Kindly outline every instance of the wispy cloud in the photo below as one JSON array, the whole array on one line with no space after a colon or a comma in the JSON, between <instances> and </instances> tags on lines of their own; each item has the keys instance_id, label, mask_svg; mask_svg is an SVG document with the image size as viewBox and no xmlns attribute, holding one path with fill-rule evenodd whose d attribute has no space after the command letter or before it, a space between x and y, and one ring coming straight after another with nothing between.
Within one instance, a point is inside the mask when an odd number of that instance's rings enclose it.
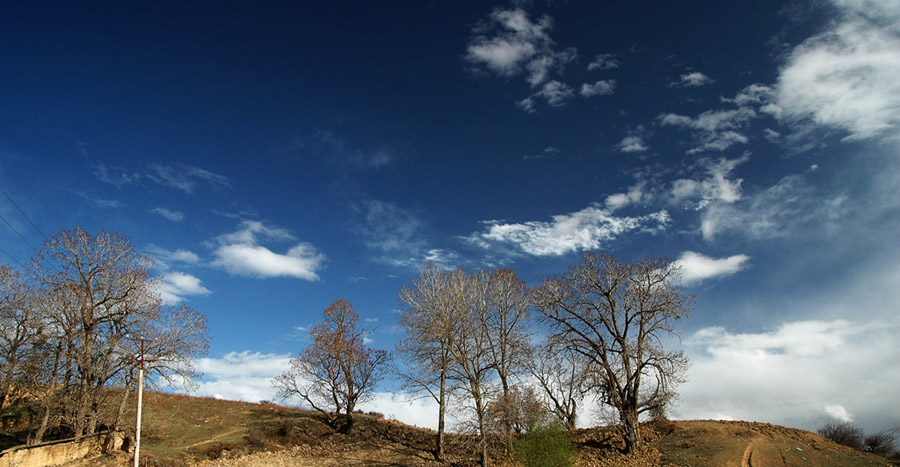
<instances>
[{"instance_id":1,"label":"wispy cloud","mask_svg":"<svg viewBox=\"0 0 900 467\"><path fill-rule=\"evenodd\" d=\"M823 196L811 185L803 175L788 175L773 185L744 198L738 203L713 202L702 213L700 231L705 239L711 240L723 232L730 232L752 239L760 239L778 237L796 233L801 227L814 228L824 233L832 228L830 224L839 222L847 209L845 195L835 194Z\"/></svg>"},{"instance_id":2,"label":"wispy cloud","mask_svg":"<svg viewBox=\"0 0 900 467\"><path fill-rule=\"evenodd\" d=\"M859 140L879 137L900 138L900 77L900 8L891 0L863 1L834 1L841 16L826 30L806 40L791 51L775 85L776 101L787 121L802 126L808 121L846 131L848 140Z\"/></svg>"},{"instance_id":3,"label":"wispy cloud","mask_svg":"<svg viewBox=\"0 0 900 467\"><path fill-rule=\"evenodd\" d=\"M615 147L615 148L621 152L630 153L646 152L649 148L641 135L630 135L623 138Z\"/></svg>"},{"instance_id":4,"label":"wispy cloud","mask_svg":"<svg viewBox=\"0 0 900 467\"><path fill-rule=\"evenodd\" d=\"M558 156L561 152L560 150L554 147L547 146L542 152L535 154L527 154L522 158L525 160L533 160L553 158Z\"/></svg>"},{"instance_id":5,"label":"wispy cloud","mask_svg":"<svg viewBox=\"0 0 900 467\"><path fill-rule=\"evenodd\" d=\"M701 72L696 71L681 75L680 80L674 83L670 84L670 86L687 87L701 87L715 82L716 81Z\"/></svg>"},{"instance_id":6,"label":"wispy cloud","mask_svg":"<svg viewBox=\"0 0 900 467\"><path fill-rule=\"evenodd\" d=\"M161 164L151 164L140 170L134 170L121 167L109 167L103 163L99 163L93 166L93 173L99 180L113 185L120 189L127 185L134 184L141 184L145 181L150 181L159 185L180 190L186 193L193 193L201 186L219 189L230 187L230 180L226 177L198 167L186 164L165 165Z\"/></svg>"},{"instance_id":7,"label":"wispy cloud","mask_svg":"<svg viewBox=\"0 0 900 467\"><path fill-rule=\"evenodd\" d=\"M595 204L576 212L553 216L551 221L531 221L523 223L503 223L496 221L487 222L487 230L469 235L468 240L474 244L486 249L499 245L511 246L514 250L536 256L556 256L580 250L592 250L602 247L627 232L640 231L654 232L664 229L669 221L668 213L664 210L643 216L633 217L617 217L609 210Z\"/></svg>"},{"instance_id":8,"label":"wispy cloud","mask_svg":"<svg viewBox=\"0 0 900 467\"><path fill-rule=\"evenodd\" d=\"M367 247L380 253L388 255L404 254L421 251L426 246L421 232L425 226L420 215L410 210L402 208L393 203L370 199L362 202L357 206L358 210L363 217L364 223L357 227L357 231L362 237Z\"/></svg>"},{"instance_id":9,"label":"wispy cloud","mask_svg":"<svg viewBox=\"0 0 900 467\"><path fill-rule=\"evenodd\" d=\"M749 155L745 154L743 156L733 159L724 158L714 159L702 158L694 166L701 172L693 178L680 178L673 181L669 193L673 202L687 209L702 210L717 202L731 204L741 199L743 179L733 177L732 173L740 165L746 163L749 159Z\"/></svg>"},{"instance_id":10,"label":"wispy cloud","mask_svg":"<svg viewBox=\"0 0 900 467\"><path fill-rule=\"evenodd\" d=\"M190 194L195 192L200 185L203 185L214 188L226 188L230 186L230 182L228 178L201 168L195 166L184 164L167 165L155 164L149 165L145 177L160 185L178 189Z\"/></svg>"},{"instance_id":11,"label":"wispy cloud","mask_svg":"<svg viewBox=\"0 0 900 467\"><path fill-rule=\"evenodd\" d=\"M176 265L194 265L200 263L200 257L195 253L191 251L182 249L170 250L151 244L145 250L154 258L157 267L167 271Z\"/></svg>"},{"instance_id":12,"label":"wispy cloud","mask_svg":"<svg viewBox=\"0 0 900 467\"><path fill-rule=\"evenodd\" d=\"M622 64L615 54L602 54L597 56L587 65L587 70L591 71L612 69L620 67Z\"/></svg>"},{"instance_id":13,"label":"wispy cloud","mask_svg":"<svg viewBox=\"0 0 900 467\"><path fill-rule=\"evenodd\" d=\"M419 268L422 264L430 263L449 267L459 261L459 255L450 249L432 247L427 239L428 226L422 214L389 202L370 199L361 202L356 205L357 212L361 215L362 221L355 228L356 233L361 237L372 254L375 261L399 267Z\"/></svg>"},{"instance_id":14,"label":"wispy cloud","mask_svg":"<svg viewBox=\"0 0 900 467\"><path fill-rule=\"evenodd\" d=\"M215 259L211 265L224 269L233 275L258 278L291 277L311 281L319 280L317 273L325 261L325 256L317 251L311 244L300 242L283 253L277 253L259 244L259 240L284 241L296 241L285 229L267 226L257 221L244 221L235 232L220 236L217 240L218 246L214 252Z\"/></svg>"},{"instance_id":15,"label":"wispy cloud","mask_svg":"<svg viewBox=\"0 0 900 467\"><path fill-rule=\"evenodd\" d=\"M808 320L787 322L769 331L735 333L720 327L709 327L696 331L686 342L692 363L689 381L680 387L681 399L673 414L680 418L701 419L715 418L724 419L757 420L809 429L813 429L835 413L855 414L872 426L881 428L900 417L900 409L883 405L884 399L872 395L890 393L900 384L900 371L893 361L900 347L894 337L900 329L898 320L860 323L847 320Z\"/></svg>"},{"instance_id":16,"label":"wispy cloud","mask_svg":"<svg viewBox=\"0 0 900 467\"><path fill-rule=\"evenodd\" d=\"M692 129L699 144L687 152L692 154L710 151L723 151L736 144L748 143L749 139L744 132L745 124L758 115L751 107L740 107L736 109L706 111L695 117L691 117L672 113L662 114L657 118L662 126L674 126Z\"/></svg>"},{"instance_id":17,"label":"wispy cloud","mask_svg":"<svg viewBox=\"0 0 900 467\"><path fill-rule=\"evenodd\" d=\"M195 394L221 399L257 402L264 400L272 401L276 399L276 392L271 383L272 379L288 369L290 365L290 354L265 354L246 350L241 352L228 352L220 358L199 358L195 363L196 369L204 374L203 378Z\"/></svg>"},{"instance_id":18,"label":"wispy cloud","mask_svg":"<svg viewBox=\"0 0 900 467\"><path fill-rule=\"evenodd\" d=\"M203 295L207 295L212 292L202 285L202 281L198 278L192 275L181 272L170 272L162 276L158 291L163 302L167 304L176 304L184 301L187 296Z\"/></svg>"},{"instance_id":19,"label":"wispy cloud","mask_svg":"<svg viewBox=\"0 0 900 467\"><path fill-rule=\"evenodd\" d=\"M613 93L616 84L616 80L600 80L592 84L586 83L582 84L580 94L584 97L591 97L601 95L608 95Z\"/></svg>"},{"instance_id":20,"label":"wispy cloud","mask_svg":"<svg viewBox=\"0 0 900 467\"><path fill-rule=\"evenodd\" d=\"M136 183L140 181L142 177L140 173L128 170L121 167L109 167L102 163L98 163L92 167L93 174L100 181L111 184L121 189L124 186L132 183Z\"/></svg>"},{"instance_id":21,"label":"wispy cloud","mask_svg":"<svg viewBox=\"0 0 900 467\"><path fill-rule=\"evenodd\" d=\"M610 213L631 205L648 202L652 199L652 195L646 190L646 183L641 181L628 188L627 192L621 193L617 193L607 196L604 203L606 208Z\"/></svg>"},{"instance_id":22,"label":"wispy cloud","mask_svg":"<svg viewBox=\"0 0 900 467\"><path fill-rule=\"evenodd\" d=\"M731 104L734 108L719 109L705 111L694 117L671 113L660 114L657 119L660 125L685 128L692 131L696 145L688 151L689 155L713 151L721 152L737 144L745 144L750 141L749 134L750 125L752 121L765 115L770 115L777 118L783 113L782 109L773 103L775 93L771 87L756 83L742 89L732 98L722 98L721 102Z\"/></svg>"},{"instance_id":23,"label":"wispy cloud","mask_svg":"<svg viewBox=\"0 0 900 467\"><path fill-rule=\"evenodd\" d=\"M523 76L531 88L535 90L532 95L517 102L520 107L529 112L535 111L535 100L539 98L544 100L551 106L560 107L575 94L571 87L552 77L575 59L577 55L576 49L570 48L559 50L548 34L552 29L552 20L545 15L536 21L532 21L524 10L518 9L495 9L488 17L474 28L472 37L467 46L466 60L477 67L484 67L487 71L504 78Z\"/></svg>"},{"instance_id":24,"label":"wispy cloud","mask_svg":"<svg viewBox=\"0 0 900 467\"><path fill-rule=\"evenodd\" d=\"M571 87L559 81L554 80L544 83L540 91L538 91L535 95L543 98L551 107L561 107L575 94Z\"/></svg>"},{"instance_id":25,"label":"wispy cloud","mask_svg":"<svg viewBox=\"0 0 900 467\"><path fill-rule=\"evenodd\" d=\"M383 148L368 150L351 147L345 140L334 133L329 131L321 131L316 133L315 137L318 142L324 145L330 157L332 162L344 166L348 165L358 169L374 169L388 167L395 163L396 157L393 151Z\"/></svg>"},{"instance_id":26,"label":"wispy cloud","mask_svg":"<svg viewBox=\"0 0 900 467\"><path fill-rule=\"evenodd\" d=\"M152 209L149 212L157 214L171 221L175 222L179 222L184 221L185 217L184 213L177 211L173 211L166 208L160 207Z\"/></svg>"},{"instance_id":27,"label":"wispy cloud","mask_svg":"<svg viewBox=\"0 0 900 467\"><path fill-rule=\"evenodd\" d=\"M675 261L681 268L682 275L681 282L685 285L693 285L709 279L726 277L734 274L746 268L750 257L742 254L716 259L691 251L686 251Z\"/></svg>"},{"instance_id":28,"label":"wispy cloud","mask_svg":"<svg viewBox=\"0 0 900 467\"><path fill-rule=\"evenodd\" d=\"M144 250L155 260L155 267L160 273L160 279L158 283L158 293L165 304L174 304L182 302L189 296L202 295L207 295L212 292L202 285L202 280L193 275L173 269L198 265L201 261L198 255L188 250L180 249L170 250L151 244Z\"/></svg>"}]
</instances>

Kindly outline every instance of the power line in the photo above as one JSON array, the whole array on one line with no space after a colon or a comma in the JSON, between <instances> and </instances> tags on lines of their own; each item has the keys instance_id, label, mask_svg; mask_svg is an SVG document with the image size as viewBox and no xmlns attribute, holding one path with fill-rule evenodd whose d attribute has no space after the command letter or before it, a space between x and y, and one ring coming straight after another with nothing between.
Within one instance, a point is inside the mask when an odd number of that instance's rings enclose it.
<instances>
[{"instance_id":1,"label":"power line","mask_svg":"<svg viewBox=\"0 0 900 467\"><path fill-rule=\"evenodd\" d=\"M31 250L37 251L37 248L36 248L9 222L6 218L1 215L0 214L0 219L2 219L13 232L14 232L26 243L33 249Z\"/></svg>"},{"instance_id":2,"label":"power line","mask_svg":"<svg viewBox=\"0 0 900 467\"><path fill-rule=\"evenodd\" d=\"M0 248L0 252L1 252L18 264L24 268L26 267L25 265L1 247Z\"/></svg>"},{"instance_id":3,"label":"power line","mask_svg":"<svg viewBox=\"0 0 900 467\"><path fill-rule=\"evenodd\" d=\"M41 234L44 239L48 236L41 231L41 230L23 210L19 206L1 186L0 190L4 195L10 202L35 229Z\"/></svg>"}]
</instances>

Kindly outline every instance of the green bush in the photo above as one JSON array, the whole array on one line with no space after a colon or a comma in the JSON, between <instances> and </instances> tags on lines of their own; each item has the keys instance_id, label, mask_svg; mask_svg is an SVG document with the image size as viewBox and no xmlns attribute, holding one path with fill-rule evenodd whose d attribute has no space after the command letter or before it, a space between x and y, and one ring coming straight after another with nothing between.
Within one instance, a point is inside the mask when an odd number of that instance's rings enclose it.
<instances>
[{"instance_id":1,"label":"green bush","mask_svg":"<svg viewBox=\"0 0 900 467\"><path fill-rule=\"evenodd\" d=\"M526 467L572 467L575 449L566 432L560 427L556 425L537 427L517 439L514 445L515 458Z\"/></svg>"}]
</instances>

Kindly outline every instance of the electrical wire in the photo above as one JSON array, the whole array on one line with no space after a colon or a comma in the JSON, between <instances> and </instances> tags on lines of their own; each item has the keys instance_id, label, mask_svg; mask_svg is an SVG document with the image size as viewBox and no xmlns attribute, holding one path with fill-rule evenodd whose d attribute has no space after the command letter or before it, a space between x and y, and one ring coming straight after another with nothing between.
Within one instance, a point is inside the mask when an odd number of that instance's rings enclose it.
<instances>
[{"instance_id":1,"label":"electrical wire","mask_svg":"<svg viewBox=\"0 0 900 467\"><path fill-rule=\"evenodd\" d=\"M27 268L24 264L14 257L12 255L2 248L0 248L0 252L1 252L18 264L23 268Z\"/></svg>"},{"instance_id":2,"label":"electrical wire","mask_svg":"<svg viewBox=\"0 0 900 467\"><path fill-rule=\"evenodd\" d=\"M10 202L22 215L31 225L35 230L41 234L43 238L47 237L35 223L21 208L10 196L1 186L0 190L4 195Z\"/></svg>"},{"instance_id":3,"label":"electrical wire","mask_svg":"<svg viewBox=\"0 0 900 467\"><path fill-rule=\"evenodd\" d=\"M0 219L2 219L10 229L14 232L26 243L33 249L31 250L37 251L37 247L36 249L30 242L4 217L0 214Z\"/></svg>"}]
</instances>

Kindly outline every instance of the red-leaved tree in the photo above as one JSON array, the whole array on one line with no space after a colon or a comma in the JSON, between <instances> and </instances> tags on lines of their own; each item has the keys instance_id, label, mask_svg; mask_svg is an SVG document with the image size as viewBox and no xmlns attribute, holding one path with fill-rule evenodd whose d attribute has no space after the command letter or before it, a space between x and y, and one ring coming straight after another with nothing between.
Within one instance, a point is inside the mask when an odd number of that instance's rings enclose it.
<instances>
[{"instance_id":1,"label":"red-leaved tree","mask_svg":"<svg viewBox=\"0 0 900 467\"><path fill-rule=\"evenodd\" d=\"M339 298L323 311L325 319L310 330L311 345L299 353L299 357L291 360L291 367L272 381L282 399L298 397L325 416L329 424L344 433L349 433L353 425L353 412L358 404L367 400L373 395L373 389L383 376L383 368L389 357L388 351L366 348L364 341L365 331L357 328L359 317L349 302Z\"/></svg>"}]
</instances>

